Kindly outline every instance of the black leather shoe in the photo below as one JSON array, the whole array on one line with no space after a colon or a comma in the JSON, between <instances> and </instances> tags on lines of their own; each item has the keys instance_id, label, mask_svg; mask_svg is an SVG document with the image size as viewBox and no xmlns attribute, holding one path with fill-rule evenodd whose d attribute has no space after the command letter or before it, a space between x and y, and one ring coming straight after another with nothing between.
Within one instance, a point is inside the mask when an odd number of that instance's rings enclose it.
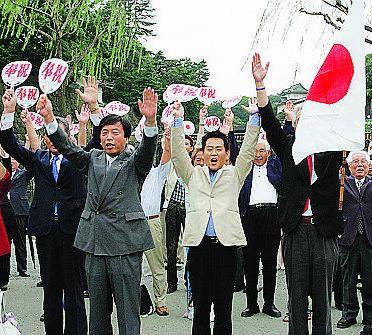
<instances>
[{"instance_id":1,"label":"black leather shoe","mask_svg":"<svg viewBox=\"0 0 372 335\"><path fill-rule=\"evenodd\" d=\"M266 314L274 318L280 318L282 315L280 311L278 310L274 304L269 307L264 304L262 309L262 313Z\"/></svg>"},{"instance_id":2,"label":"black leather shoe","mask_svg":"<svg viewBox=\"0 0 372 335\"><path fill-rule=\"evenodd\" d=\"M43 287L43 283L44 282L40 281L36 284L36 287Z\"/></svg>"},{"instance_id":3,"label":"black leather shoe","mask_svg":"<svg viewBox=\"0 0 372 335\"><path fill-rule=\"evenodd\" d=\"M177 285L169 285L167 290L167 294L170 294L176 291L177 291Z\"/></svg>"},{"instance_id":4,"label":"black leather shoe","mask_svg":"<svg viewBox=\"0 0 372 335\"><path fill-rule=\"evenodd\" d=\"M359 334L362 335L372 335L372 326L370 325L365 325L361 333Z\"/></svg>"},{"instance_id":5,"label":"black leather shoe","mask_svg":"<svg viewBox=\"0 0 372 335\"><path fill-rule=\"evenodd\" d=\"M337 328L343 329L348 328L353 325L357 323L356 319L351 319L347 320L347 319L343 317L338 321L337 326Z\"/></svg>"},{"instance_id":6,"label":"black leather shoe","mask_svg":"<svg viewBox=\"0 0 372 335\"><path fill-rule=\"evenodd\" d=\"M2 285L4 286L0 287L0 290L3 291L7 291L8 288L7 285Z\"/></svg>"},{"instance_id":7,"label":"black leather shoe","mask_svg":"<svg viewBox=\"0 0 372 335\"><path fill-rule=\"evenodd\" d=\"M31 276L25 272L19 272L18 276L19 275L21 277L25 277L26 278Z\"/></svg>"},{"instance_id":8,"label":"black leather shoe","mask_svg":"<svg viewBox=\"0 0 372 335\"><path fill-rule=\"evenodd\" d=\"M248 308L248 307L241 312L241 317L250 317L256 314L260 313L260 308L259 310L258 304L256 307L252 308Z\"/></svg>"}]
</instances>

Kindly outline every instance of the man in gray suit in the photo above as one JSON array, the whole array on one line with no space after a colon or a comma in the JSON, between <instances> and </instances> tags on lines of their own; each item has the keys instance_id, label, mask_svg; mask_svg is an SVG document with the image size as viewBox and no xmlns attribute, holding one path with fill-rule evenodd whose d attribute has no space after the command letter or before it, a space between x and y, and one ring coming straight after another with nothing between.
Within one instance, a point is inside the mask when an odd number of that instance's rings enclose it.
<instances>
[{"instance_id":1,"label":"man in gray suit","mask_svg":"<svg viewBox=\"0 0 372 335\"><path fill-rule=\"evenodd\" d=\"M88 194L84 210L82 214L74 245L87 253L86 262L87 281L90 294L90 315L89 334L94 335L112 334L111 316L113 308L112 295L117 308L119 335L133 335L140 334L140 290L141 268L143 251L154 247L150 230L140 203L140 192L141 186L152 165L156 147L158 130L156 124L157 96L152 89L146 88L143 94L143 101L138 101L139 109L146 120L143 139L137 150L131 155L126 146L131 133L131 125L120 116L108 115L100 121L100 139L103 150L94 149L87 152L70 142L66 135L57 125L50 102L45 95L40 96L38 108L45 121L47 133L54 145L71 163L88 176ZM91 111L99 108L96 101L98 84L94 79L90 78L81 95L88 103Z\"/></svg>"}]
</instances>

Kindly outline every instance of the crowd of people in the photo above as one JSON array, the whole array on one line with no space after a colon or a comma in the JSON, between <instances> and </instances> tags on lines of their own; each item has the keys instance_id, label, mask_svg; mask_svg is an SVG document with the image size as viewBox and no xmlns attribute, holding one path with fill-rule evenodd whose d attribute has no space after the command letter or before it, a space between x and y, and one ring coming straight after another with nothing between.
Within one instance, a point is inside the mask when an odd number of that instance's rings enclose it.
<instances>
[{"instance_id":1,"label":"crowd of people","mask_svg":"<svg viewBox=\"0 0 372 335\"><path fill-rule=\"evenodd\" d=\"M211 335L211 311L214 313L213 335L232 335L232 308L234 291L246 290L246 307L240 314L247 319L261 312L275 319L283 316L275 304L278 251L284 260L288 293L288 302L284 320L288 321L290 335L309 335L308 319L311 299L312 335L332 335L331 304L333 290L336 307L343 311L336 327L347 328L356 323L359 307L357 287L361 285L363 324L361 335L372 335L372 173L370 156L365 151L351 152L347 158L348 172L344 185L343 209L340 209L340 181L342 177L343 152L325 152L311 155L295 166L292 154L296 128L302 112L289 101L286 105L286 120L283 126L275 116L267 95L264 82L270 65L262 66L259 54L255 54L252 61L252 72L258 97L247 109L249 116L243 143L239 146L233 130L234 113L227 108L220 130L204 133L204 121L207 115L206 106L199 111L199 128L196 142L184 133L184 109L180 101L173 104L173 122L164 125L163 138L158 142L157 107L158 97L152 88L146 88L137 104L145 120L141 142L135 150L129 143L133 127L125 118L115 115L101 117L98 102L98 82L93 76L83 80L83 91L76 90L84 105L78 117L80 130L77 142L70 133L68 120L55 115L52 103L45 94L40 96L36 107L46 122L42 145L26 113L20 115L27 132L27 140L22 144L14 133L16 98L13 89L7 89L3 96L0 136L2 162L0 166L0 288L5 292L9 283L11 242L14 242L18 275L27 278L26 235L35 236L43 291L43 319L46 334L100 335L113 333L111 318L115 302L120 335L140 335L141 287L143 253L146 257L152 275L156 314L162 317L170 315L165 296L176 291L180 282L177 273L180 235L186 251L184 278L181 283L186 285L188 310L185 316L193 319L192 335ZM264 305L258 306L260 262L262 266ZM29 207L27 187L31 180L34 184L33 198ZM93 125L92 139L87 143L87 125L90 119ZM89 323L85 308L84 297L89 295ZM158 165L154 164L157 149L162 151Z\"/></svg>"}]
</instances>

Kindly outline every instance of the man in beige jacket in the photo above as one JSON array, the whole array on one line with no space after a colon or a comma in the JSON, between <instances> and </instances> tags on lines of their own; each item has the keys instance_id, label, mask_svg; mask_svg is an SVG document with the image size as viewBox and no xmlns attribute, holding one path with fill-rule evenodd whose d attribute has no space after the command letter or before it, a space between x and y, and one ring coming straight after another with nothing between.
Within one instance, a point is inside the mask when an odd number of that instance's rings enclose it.
<instances>
[{"instance_id":1,"label":"man in beige jacket","mask_svg":"<svg viewBox=\"0 0 372 335\"><path fill-rule=\"evenodd\" d=\"M231 316L234 281L236 270L236 247L247 245L241 222L238 207L238 196L245 179L251 168L259 132L259 119L255 117L250 119L239 155L235 166L225 165L229 155L229 146L227 136L218 131L211 132L203 137L202 146L205 162L205 167L194 167L191 163L188 155L184 147L183 108L179 103L174 103L174 110L175 119L171 133L171 158L178 175L188 187L190 204L187 209L183 245L190 247L189 259L190 263L190 278L193 295L194 305L193 335L200 334L210 334L210 323L209 319L211 304L214 303L215 318L213 335L227 335L232 334L232 327Z\"/></svg>"}]
</instances>

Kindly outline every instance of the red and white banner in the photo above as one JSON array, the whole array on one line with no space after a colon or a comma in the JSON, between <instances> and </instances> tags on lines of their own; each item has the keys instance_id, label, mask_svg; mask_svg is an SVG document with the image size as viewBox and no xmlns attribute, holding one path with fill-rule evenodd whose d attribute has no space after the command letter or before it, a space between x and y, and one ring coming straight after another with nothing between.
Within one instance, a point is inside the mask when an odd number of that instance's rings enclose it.
<instances>
[{"instance_id":1,"label":"red and white banner","mask_svg":"<svg viewBox=\"0 0 372 335\"><path fill-rule=\"evenodd\" d=\"M52 58L47 60L43 62L39 70L39 77L38 75L40 89L46 94L54 93L62 84L68 72L68 65L65 61L56 58Z\"/></svg>"},{"instance_id":2,"label":"red and white banner","mask_svg":"<svg viewBox=\"0 0 372 335\"><path fill-rule=\"evenodd\" d=\"M32 64L30 62L26 61L17 61L7 64L2 70L2 79L5 84L10 87L14 87L19 85L25 81L29 76L31 72L32 68Z\"/></svg>"},{"instance_id":3,"label":"red and white banner","mask_svg":"<svg viewBox=\"0 0 372 335\"><path fill-rule=\"evenodd\" d=\"M204 126L205 130L209 132L218 130L221 125L221 121L220 120L217 116L210 116L205 119L205 123Z\"/></svg>"},{"instance_id":4,"label":"red and white banner","mask_svg":"<svg viewBox=\"0 0 372 335\"><path fill-rule=\"evenodd\" d=\"M17 104L21 107L25 109L29 109L31 107L35 105L38 100L39 96L39 89L33 86L22 86L18 88L17 88L15 92L17 100Z\"/></svg>"},{"instance_id":5,"label":"red and white banner","mask_svg":"<svg viewBox=\"0 0 372 335\"><path fill-rule=\"evenodd\" d=\"M211 87L202 87L197 90L197 99L205 105L209 105L218 100L217 92L216 89L215 89Z\"/></svg>"},{"instance_id":6,"label":"red and white banner","mask_svg":"<svg viewBox=\"0 0 372 335\"><path fill-rule=\"evenodd\" d=\"M123 116L129 113L130 109L131 108L127 105L118 101L114 101L109 103L104 107L104 108L107 113L110 114L114 114L119 116Z\"/></svg>"},{"instance_id":7,"label":"red and white banner","mask_svg":"<svg viewBox=\"0 0 372 335\"><path fill-rule=\"evenodd\" d=\"M315 77L304 104L296 131L296 139L293 146L293 157L296 164L300 163L303 159L312 154L322 152L348 150L346 151L361 150L364 146L365 108L366 96L365 61L364 2L360 0L354 0L341 31L337 33L335 40L323 64Z\"/></svg>"},{"instance_id":8,"label":"red and white banner","mask_svg":"<svg viewBox=\"0 0 372 335\"><path fill-rule=\"evenodd\" d=\"M29 115L35 130L38 130L42 128L44 124L44 119L40 114L32 112L28 112L28 116Z\"/></svg>"}]
</instances>

